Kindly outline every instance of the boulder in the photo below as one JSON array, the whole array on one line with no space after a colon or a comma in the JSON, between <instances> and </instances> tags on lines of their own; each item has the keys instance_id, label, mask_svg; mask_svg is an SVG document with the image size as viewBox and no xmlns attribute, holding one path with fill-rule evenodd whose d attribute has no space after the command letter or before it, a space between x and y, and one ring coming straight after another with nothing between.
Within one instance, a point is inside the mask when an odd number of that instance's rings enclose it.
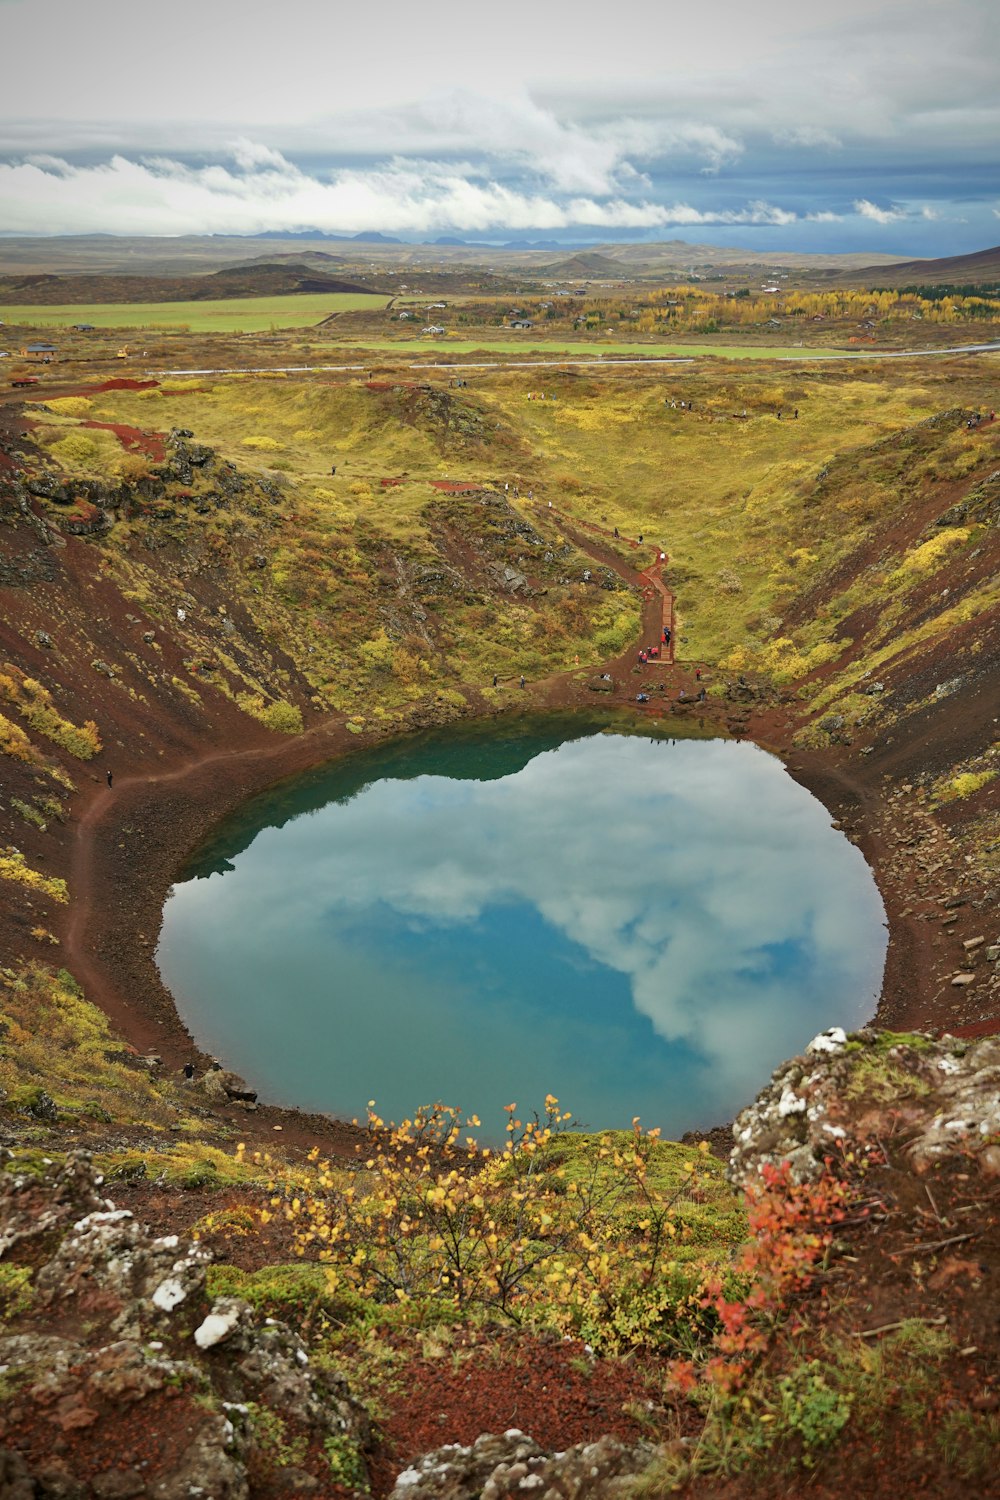
<instances>
[{"instance_id":1,"label":"boulder","mask_svg":"<svg viewBox=\"0 0 1000 1500\"><path fill-rule=\"evenodd\" d=\"M655 1457L655 1449L643 1443L629 1448L610 1436L591 1444L581 1444L559 1453L546 1452L532 1438L514 1428L501 1435L482 1434L471 1447L449 1445L422 1456L399 1475L388 1500L509 1500L516 1495L535 1495L560 1500L620 1500L634 1492L635 1480Z\"/></svg>"}]
</instances>

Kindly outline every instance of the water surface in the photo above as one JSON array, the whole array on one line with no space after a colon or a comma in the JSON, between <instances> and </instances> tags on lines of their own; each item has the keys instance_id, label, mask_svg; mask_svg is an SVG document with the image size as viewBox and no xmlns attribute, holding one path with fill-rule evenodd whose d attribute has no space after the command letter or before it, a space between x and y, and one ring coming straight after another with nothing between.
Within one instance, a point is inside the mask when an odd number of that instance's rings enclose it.
<instances>
[{"instance_id":1,"label":"water surface","mask_svg":"<svg viewBox=\"0 0 1000 1500\"><path fill-rule=\"evenodd\" d=\"M563 717L424 735L354 756L258 798L219 830L168 898L158 962L192 1033L272 1099L344 1115L363 1114L368 1098L393 1119L437 1098L478 1114L493 1127L506 1102L530 1111L552 1091L590 1127L626 1125L637 1114L669 1135L727 1119L764 1084L772 1068L828 1024L859 1025L873 1011L886 949L883 909L869 869L820 804L788 776L780 762L751 745L704 739L671 740L608 729L607 721Z\"/></svg>"}]
</instances>

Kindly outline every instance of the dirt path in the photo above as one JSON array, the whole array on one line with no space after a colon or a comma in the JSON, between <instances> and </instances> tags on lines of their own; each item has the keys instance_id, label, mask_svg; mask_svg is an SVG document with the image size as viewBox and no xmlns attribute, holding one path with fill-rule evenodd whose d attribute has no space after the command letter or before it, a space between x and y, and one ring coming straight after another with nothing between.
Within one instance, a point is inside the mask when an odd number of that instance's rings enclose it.
<instances>
[{"instance_id":1,"label":"dirt path","mask_svg":"<svg viewBox=\"0 0 1000 1500\"><path fill-rule=\"evenodd\" d=\"M113 787L83 783L70 850L69 880L73 898L61 933L66 965L129 1042L141 1050L160 1052L168 1066L177 1069L199 1053L156 969L154 957L165 899L177 872L214 823L264 789L344 753L366 749L382 736L353 737L340 716L326 719L295 739L279 739L252 725L242 731L239 748L226 748L217 738L201 752L177 745L167 765L148 774L116 774ZM633 567L621 557L621 542L638 550L640 544L557 512L559 525L586 555L642 592L642 633L622 654L602 667L575 667L529 684L516 703L520 710L590 708L603 700L590 688L603 669L615 680L607 702L652 717L697 714L700 722L723 731L730 709L724 700L693 703L695 664L676 661L674 633L669 654L638 668L638 646L660 641L664 624L675 630L673 595L663 581L659 547L645 567ZM882 801L874 766L835 766L828 755L786 755L790 732L785 712L755 713L747 735L782 754L792 772L839 817L846 805L864 827L860 845L879 879L891 921L890 953L879 1016L900 1024L926 1008L930 985L921 959L926 933L906 917L905 903L880 876L889 849L876 824ZM321 1142L328 1149L352 1150L356 1136L341 1122L270 1108L254 1119L261 1135L280 1123L286 1144ZM504 712L472 691L468 693L475 713ZM634 701L637 689L649 689L651 701L641 706ZM675 688L691 693L687 704L678 703Z\"/></svg>"},{"instance_id":2,"label":"dirt path","mask_svg":"<svg viewBox=\"0 0 1000 1500\"><path fill-rule=\"evenodd\" d=\"M208 1061L180 1019L173 998L162 984L154 959L165 899L178 870L215 822L270 785L376 741L349 735L342 717L336 715L289 741L250 728L240 748L206 746L203 753L180 750L180 759L160 770L116 773L111 788L94 780L80 786L78 814L69 850L69 881L72 897L60 934L67 966L127 1041L140 1051L159 1053L168 1068L177 1070L196 1056ZM612 672L617 684L611 702L622 705L622 688L635 668L639 645L658 639L673 599L660 578L658 556L642 571L628 565L600 536L579 534L573 540L596 564L611 567L627 584L641 591L644 602L641 636L603 670ZM240 1131L260 1135L281 1124L284 1144L308 1146L322 1138L323 1148L353 1152L356 1136L349 1125L266 1107L251 1123L237 1108ZM523 709L593 707L595 700L587 685L602 668L573 668L527 685ZM484 700L474 705L482 714L497 710ZM669 710L666 699L654 705L660 713ZM672 662L649 663L666 670Z\"/></svg>"}]
</instances>

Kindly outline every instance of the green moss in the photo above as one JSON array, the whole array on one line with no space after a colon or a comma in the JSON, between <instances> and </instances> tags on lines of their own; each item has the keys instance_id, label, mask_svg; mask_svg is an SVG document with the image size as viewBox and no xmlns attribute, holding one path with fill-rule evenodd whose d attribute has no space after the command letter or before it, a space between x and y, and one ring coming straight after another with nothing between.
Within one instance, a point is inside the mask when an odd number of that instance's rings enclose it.
<instances>
[{"instance_id":1,"label":"green moss","mask_svg":"<svg viewBox=\"0 0 1000 1500\"><path fill-rule=\"evenodd\" d=\"M368 1491L369 1487L367 1471L362 1452L357 1444L344 1434L326 1438L324 1445L324 1451L330 1470L331 1477L335 1483L356 1490Z\"/></svg>"},{"instance_id":2,"label":"green moss","mask_svg":"<svg viewBox=\"0 0 1000 1500\"><path fill-rule=\"evenodd\" d=\"M33 1294L31 1284L34 1273L31 1268L4 1263L0 1263L0 1320L8 1321L19 1316L30 1308Z\"/></svg>"}]
</instances>

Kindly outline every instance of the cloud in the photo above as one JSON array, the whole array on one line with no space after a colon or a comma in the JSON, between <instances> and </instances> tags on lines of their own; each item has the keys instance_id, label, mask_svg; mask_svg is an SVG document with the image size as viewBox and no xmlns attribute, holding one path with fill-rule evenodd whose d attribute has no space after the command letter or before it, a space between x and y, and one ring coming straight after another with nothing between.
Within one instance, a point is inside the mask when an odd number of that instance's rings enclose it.
<instances>
[{"instance_id":1,"label":"cloud","mask_svg":"<svg viewBox=\"0 0 1000 1500\"><path fill-rule=\"evenodd\" d=\"M867 199L855 200L853 207L856 213L862 217L884 225L906 218L907 216L905 211L895 206L884 208Z\"/></svg>"},{"instance_id":2,"label":"cloud","mask_svg":"<svg viewBox=\"0 0 1000 1500\"><path fill-rule=\"evenodd\" d=\"M8 232L73 234L99 231L122 234L255 233L265 230L310 227L335 233L368 230L417 235L458 227L466 231L561 229L581 224L610 230L695 225L788 225L797 220L794 212L758 199L738 208L702 210L682 201L667 205L622 194L572 193L566 186L593 175L564 161L559 171L560 189L514 185L499 180L478 163L395 159L371 169L344 169L324 174L304 170L276 151L247 139L232 145L228 158L197 166L161 156L134 160L118 153L104 164L77 166L63 160L37 156L17 164L0 165L0 193L6 204L5 226ZM611 180L597 172L598 187Z\"/></svg>"},{"instance_id":3,"label":"cloud","mask_svg":"<svg viewBox=\"0 0 1000 1500\"><path fill-rule=\"evenodd\" d=\"M773 138L777 144L786 146L840 150L843 144L839 137L823 127L805 125L781 128L774 132Z\"/></svg>"}]
</instances>

